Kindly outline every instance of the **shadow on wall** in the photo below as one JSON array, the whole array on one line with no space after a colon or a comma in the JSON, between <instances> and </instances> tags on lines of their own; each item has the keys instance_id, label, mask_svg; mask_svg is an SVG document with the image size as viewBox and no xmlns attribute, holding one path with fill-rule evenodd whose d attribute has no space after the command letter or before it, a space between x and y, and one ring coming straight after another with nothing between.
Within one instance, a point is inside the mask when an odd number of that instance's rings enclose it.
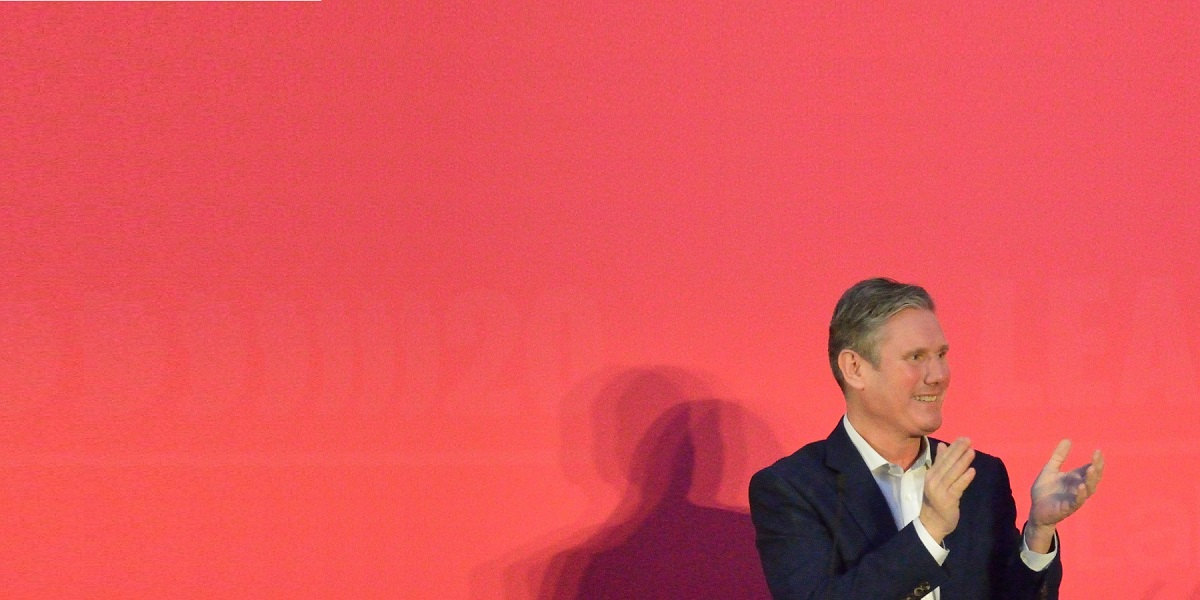
<instances>
[{"instance_id":1,"label":"shadow on wall","mask_svg":"<svg viewBox=\"0 0 1200 600\"><path fill-rule=\"evenodd\" d=\"M564 409L563 465L569 478L585 487L606 483L623 490L620 503L602 525L564 533L500 567L491 584L503 588L503 598L550 600L624 598L655 599L759 599L769 597L755 548L752 523L743 506L750 472L782 454L767 425L733 402L712 398L701 379L677 368L657 367L626 371L591 382L590 393L569 397Z\"/></svg>"}]
</instances>

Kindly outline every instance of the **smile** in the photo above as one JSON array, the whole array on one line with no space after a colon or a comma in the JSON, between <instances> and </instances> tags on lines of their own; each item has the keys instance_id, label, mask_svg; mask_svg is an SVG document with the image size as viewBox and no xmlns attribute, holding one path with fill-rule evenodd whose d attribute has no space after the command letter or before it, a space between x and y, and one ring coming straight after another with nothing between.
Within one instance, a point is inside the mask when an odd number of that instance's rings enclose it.
<instances>
[{"instance_id":1,"label":"smile","mask_svg":"<svg viewBox=\"0 0 1200 600\"><path fill-rule=\"evenodd\" d=\"M913 397L920 402L931 403L937 401L938 397L937 395L919 395Z\"/></svg>"}]
</instances>

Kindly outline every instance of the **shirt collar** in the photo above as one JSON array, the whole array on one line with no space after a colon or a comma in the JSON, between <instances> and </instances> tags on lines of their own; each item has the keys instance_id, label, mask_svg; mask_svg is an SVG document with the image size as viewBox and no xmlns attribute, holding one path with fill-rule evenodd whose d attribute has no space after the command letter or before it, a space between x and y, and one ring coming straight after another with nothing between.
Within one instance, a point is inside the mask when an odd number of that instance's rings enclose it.
<instances>
[{"instance_id":1,"label":"shirt collar","mask_svg":"<svg viewBox=\"0 0 1200 600\"><path fill-rule=\"evenodd\" d=\"M871 472L876 472L881 469L888 470L892 464L879 454L855 429L849 421L847 416L843 416L843 424L851 441ZM929 466L932 461L930 454L930 446L927 435L922 437L920 454L912 467Z\"/></svg>"}]
</instances>

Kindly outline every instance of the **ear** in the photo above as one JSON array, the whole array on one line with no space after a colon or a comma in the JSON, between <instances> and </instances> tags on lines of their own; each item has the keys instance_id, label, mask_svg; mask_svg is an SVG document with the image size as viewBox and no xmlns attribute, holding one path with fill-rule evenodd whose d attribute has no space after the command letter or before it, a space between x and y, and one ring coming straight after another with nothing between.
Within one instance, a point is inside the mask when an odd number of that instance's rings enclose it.
<instances>
[{"instance_id":1,"label":"ear","mask_svg":"<svg viewBox=\"0 0 1200 600\"><path fill-rule=\"evenodd\" d=\"M855 351L848 349L843 349L838 356L838 364L847 387L851 389L861 390L865 388L866 384L864 379L867 366L867 360Z\"/></svg>"}]
</instances>

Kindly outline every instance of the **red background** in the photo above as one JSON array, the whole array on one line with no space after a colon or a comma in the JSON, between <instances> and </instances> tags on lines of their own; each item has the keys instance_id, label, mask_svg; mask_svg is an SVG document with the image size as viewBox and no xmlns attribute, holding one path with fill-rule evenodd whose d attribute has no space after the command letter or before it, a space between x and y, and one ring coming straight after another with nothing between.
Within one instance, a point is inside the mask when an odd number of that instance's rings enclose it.
<instances>
[{"instance_id":1,"label":"red background","mask_svg":"<svg viewBox=\"0 0 1200 600\"><path fill-rule=\"evenodd\" d=\"M1101 494L1062 527L1066 597L1185 598L1200 591L1197 374L1200 126L1200 10L1189 5L885 6L700 5L543 7L327 2L306 4L6 4L0 12L0 337L0 587L9 598L181 597L534 598L586 596L600 584L636 598L638 585L728 585L755 591L744 488L754 470L831 430L843 407L823 354L828 317L841 290L860 279L881 274L924 284L937 298L955 369L942 438L970 434L979 448L1007 459L1021 512L1033 477L1060 436L1076 439L1073 465L1101 446L1110 462Z\"/></svg>"}]
</instances>

